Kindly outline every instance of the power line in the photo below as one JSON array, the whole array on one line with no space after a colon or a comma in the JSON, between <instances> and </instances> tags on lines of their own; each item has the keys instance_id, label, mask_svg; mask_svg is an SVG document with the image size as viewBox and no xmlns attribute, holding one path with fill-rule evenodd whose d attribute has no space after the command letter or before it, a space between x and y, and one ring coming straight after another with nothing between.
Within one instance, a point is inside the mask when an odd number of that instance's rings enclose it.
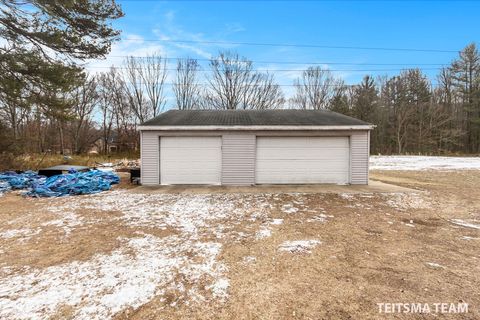
<instances>
[{"instance_id":1,"label":"power line","mask_svg":"<svg viewBox=\"0 0 480 320\"><path fill-rule=\"evenodd\" d=\"M344 88L354 88L360 86L357 84L328 84L314 85L302 84L298 85L292 84L274 84L280 87L314 87L316 86L321 87ZM243 84L237 86L244 87L253 87L266 86L263 84ZM164 82L163 85L170 86L176 85L183 86L188 86L192 84L179 84L172 82ZM125 81L123 83L140 85L145 84L150 84L145 82L137 82ZM209 83L196 83L193 85L204 87L209 87L212 85ZM430 82L431 86L435 86L439 84L435 82Z\"/></svg>"},{"instance_id":2,"label":"power line","mask_svg":"<svg viewBox=\"0 0 480 320\"><path fill-rule=\"evenodd\" d=\"M323 71L339 72L343 71L348 72L375 72L396 71L402 71L410 69L408 68L382 69L332 69L324 68ZM306 69L248 69L240 69L234 70L239 72L246 71L269 72L271 73L278 72L290 72L294 71L299 72L309 71ZM144 68L140 67L132 67L134 68L111 66L86 66L86 68L111 69L109 68L113 67L118 69L129 70L129 69L140 70ZM202 72L211 72L211 70L198 69L191 71ZM442 68L423 68L420 70L439 70ZM177 71L177 69L168 68L161 70L170 71ZM183 71L188 69L178 69ZM227 72L229 70L219 70Z\"/></svg>"},{"instance_id":3,"label":"power line","mask_svg":"<svg viewBox=\"0 0 480 320\"><path fill-rule=\"evenodd\" d=\"M291 47L312 48L335 49L362 50L392 51L412 52L449 53L459 53L459 50L428 49L418 48L402 48L380 47L347 46L337 46L313 44L303 44L281 43L272 43L250 42L211 41L205 40L191 40L169 39L148 39L128 38L124 38L120 41L133 41L160 42L181 43L202 44L231 45L259 46L280 47Z\"/></svg>"},{"instance_id":4,"label":"power line","mask_svg":"<svg viewBox=\"0 0 480 320\"><path fill-rule=\"evenodd\" d=\"M445 66L445 63L365 63L343 62L335 62L327 61L323 62L319 61L312 62L286 61L279 61L257 60L252 60L248 59L249 62L261 64L275 64L308 65L347 65L370 66L433 66ZM200 61L204 61L208 62L213 61L221 61L220 59L214 58L196 58L174 57L162 57L162 59L169 60L185 60L190 59ZM148 56L110 55L109 54L108 58L131 58L138 59L147 58Z\"/></svg>"}]
</instances>

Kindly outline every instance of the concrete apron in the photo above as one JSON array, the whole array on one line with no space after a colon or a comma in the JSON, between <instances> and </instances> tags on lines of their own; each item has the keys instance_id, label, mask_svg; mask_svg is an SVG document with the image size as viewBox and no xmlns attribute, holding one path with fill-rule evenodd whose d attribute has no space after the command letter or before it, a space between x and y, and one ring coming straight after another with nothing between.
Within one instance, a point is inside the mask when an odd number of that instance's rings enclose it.
<instances>
[{"instance_id":1,"label":"concrete apron","mask_svg":"<svg viewBox=\"0 0 480 320\"><path fill-rule=\"evenodd\" d=\"M329 185L325 184L313 185L266 185L244 186L223 186L187 185L170 185L148 186L141 186L131 189L132 192L145 193L162 193L175 194L179 193L192 194L238 193L301 193L349 193L353 194L358 193L399 193L422 192L418 190L402 187L396 185L384 183L379 181L370 180L368 185Z\"/></svg>"}]
</instances>

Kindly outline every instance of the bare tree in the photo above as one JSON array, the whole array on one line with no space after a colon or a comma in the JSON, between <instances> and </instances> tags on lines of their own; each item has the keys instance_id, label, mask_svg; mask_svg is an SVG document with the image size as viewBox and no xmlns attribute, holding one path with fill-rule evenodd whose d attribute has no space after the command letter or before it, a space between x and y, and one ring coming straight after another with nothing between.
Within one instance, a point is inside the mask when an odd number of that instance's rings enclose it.
<instances>
[{"instance_id":1,"label":"bare tree","mask_svg":"<svg viewBox=\"0 0 480 320\"><path fill-rule=\"evenodd\" d=\"M141 69L141 64L140 60L134 57L127 57L125 64L125 76L124 89L126 93L131 107L136 116L140 122L146 121L151 115L150 110L148 109L146 100L143 88L143 85L139 70Z\"/></svg>"},{"instance_id":2,"label":"bare tree","mask_svg":"<svg viewBox=\"0 0 480 320\"><path fill-rule=\"evenodd\" d=\"M9 125L11 129L11 135L14 141L18 140L19 127L21 123L25 120L27 116L30 111L30 108L26 100L23 96L23 88L22 84L16 81L10 81L9 85L16 88L12 90L11 89L11 93L7 95L3 90L0 90L0 119L6 121Z\"/></svg>"},{"instance_id":3,"label":"bare tree","mask_svg":"<svg viewBox=\"0 0 480 320\"><path fill-rule=\"evenodd\" d=\"M125 64L126 73L125 76L125 91L127 94L133 110L140 122L144 122L149 118L157 115L162 111L165 106L166 100L164 93L164 86L167 75L166 60L157 54L141 58L131 57L127 57Z\"/></svg>"},{"instance_id":4,"label":"bare tree","mask_svg":"<svg viewBox=\"0 0 480 320\"><path fill-rule=\"evenodd\" d=\"M112 134L114 119L117 107L115 100L115 91L119 86L121 91L123 90L123 86L120 81L120 76L117 70L113 66L108 73L103 73L98 76L99 88L99 99L98 104L101 117L102 144L103 150L102 150L106 155L109 151L109 144Z\"/></svg>"},{"instance_id":5,"label":"bare tree","mask_svg":"<svg viewBox=\"0 0 480 320\"><path fill-rule=\"evenodd\" d=\"M335 95L335 88L341 85L340 81L336 79L330 71L317 66L318 67L310 67L302 72L302 76L294 81L294 85L296 89L296 93L292 100L292 103L295 107L303 109L327 109L329 106L332 99Z\"/></svg>"},{"instance_id":6,"label":"bare tree","mask_svg":"<svg viewBox=\"0 0 480 320\"><path fill-rule=\"evenodd\" d=\"M254 109L272 109L281 108L285 102L284 96L278 84L276 83L273 75L268 73L261 73L257 72L252 74L248 90L245 90L242 103L243 109L251 108Z\"/></svg>"},{"instance_id":7,"label":"bare tree","mask_svg":"<svg viewBox=\"0 0 480 320\"><path fill-rule=\"evenodd\" d=\"M201 90L201 86L197 81L198 75L198 71L200 67L197 60L193 59L179 59L177 63L176 76L173 86L173 90L176 98L176 107L181 110L197 109L200 108Z\"/></svg>"},{"instance_id":8,"label":"bare tree","mask_svg":"<svg viewBox=\"0 0 480 320\"><path fill-rule=\"evenodd\" d=\"M205 98L204 103L206 108L221 109L269 109L281 107L284 102L283 94L279 86L275 83L273 75L254 71L252 62L243 57L231 52L222 52L218 57L210 61L210 65L212 72L212 76L208 79L209 85L209 89L205 94Z\"/></svg>"},{"instance_id":9,"label":"bare tree","mask_svg":"<svg viewBox=\"0 0 480 320\"><path fill-rule=\"evenodd\" d=\"M73 103L72 112L72 117L73 119L70 123L70 131L72 143L72 148L74 153L78 154L85 151L86 147L94 141L96 137L92 135L92 115L99 98L97 86L97 82L95 78L89 78L79 87L74 90L72 94Z\"/></svg>"},{"instance_id":10,"label":"bare tree","mask_svg":"<svg viewBox=\"0 0 480 320\"><path fill-rule=\"evenodd\" d=\"M139 71L145 90L148 103L154 117L158 115L165 108L166 100L164 93L164 89L165 81L167 77L166 60L162 58L159 54L153 54L155 55L148 56L142 59L142 66Z\"/></svg>"},{"instance_id":11,"label":"bare tree","mask_svg":"<svg viewBox=\"0 0 480 320\"><path fill-rule=\"evenodd\" d=\"M100 99L98 104L102 118L102 129L103 153L110 153L110 146L115 145L118 151L126 151L135 150L138 146L138 133L136 129L139 119L136 114L135 110L130 103L130 98L125 90L126 86L123 76L116 68L112 67L108 73L104 73L100 75Z\"/></svg>"}]
</instances>

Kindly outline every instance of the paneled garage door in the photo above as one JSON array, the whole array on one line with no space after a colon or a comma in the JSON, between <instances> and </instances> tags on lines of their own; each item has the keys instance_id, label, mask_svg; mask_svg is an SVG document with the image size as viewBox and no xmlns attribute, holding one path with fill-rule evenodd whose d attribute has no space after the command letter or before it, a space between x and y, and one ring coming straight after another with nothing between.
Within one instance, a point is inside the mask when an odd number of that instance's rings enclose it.
<instances>
[{"instance_id":1,"label":"paneled garage door","mask_svg":"<svg viewBox=\"0 0 480 320\"><path fill-rule=\"evenodd\" d=\"M221 146L222 142L221 137L160 137L160 178L161 184L208 184L217 185L221 184L221 170L222 166L221 157Z\"/></svg>"},{"instance_id":2,"label":"paneled garage door","mask_svg":"<svg viewBox=\"0 0 480 320\"><path fill-rule=\"evenodd\" d=\"M349 183L349 160L350 154L349 141L349 137L257 137L256 168L256 184L305 184L324 183L345 184Z\"/></svg>"}]
</instances>

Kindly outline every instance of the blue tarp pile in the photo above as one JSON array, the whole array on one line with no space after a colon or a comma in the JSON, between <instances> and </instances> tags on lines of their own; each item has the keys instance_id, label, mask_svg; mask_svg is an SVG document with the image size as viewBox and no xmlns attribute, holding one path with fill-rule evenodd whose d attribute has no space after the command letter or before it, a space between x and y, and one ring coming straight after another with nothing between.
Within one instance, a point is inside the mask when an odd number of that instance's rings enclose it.
<instances>
[{"instance_id":1,"label":"blue tarp pile","mask_svg":"<svg viewBox=\"0 0 480 320\"><path fill-rule=\"evenodd\" d=\"M0 193L6 192L11 189L26 189L31 187L35 184L41 183L45 181L46 177L39 175L32 171L27 171L22 173L18 173L11 171L5 172L0 172Z\"/></svg>"},{"instance_id":2,"label":"blue tarp pile","mask_svg":"<svg viewBox=\"0 0 480 320\"><path fill-rule=\"evenodd\" d=\"M112 172L107 172L96 170L92 170L85 172L78 172L73 170L68 173L49 177L40 176L30 171L18 174L13 172L0 173L0 192L2 192L2 182L8 182L9 186L5 191L9 189L28 189L25 195L36 197L54 197L70 195L91 194L96 193L110 189L111 185L119 183L119 179L118 175Z\"/></svg>"}]
</instances>

